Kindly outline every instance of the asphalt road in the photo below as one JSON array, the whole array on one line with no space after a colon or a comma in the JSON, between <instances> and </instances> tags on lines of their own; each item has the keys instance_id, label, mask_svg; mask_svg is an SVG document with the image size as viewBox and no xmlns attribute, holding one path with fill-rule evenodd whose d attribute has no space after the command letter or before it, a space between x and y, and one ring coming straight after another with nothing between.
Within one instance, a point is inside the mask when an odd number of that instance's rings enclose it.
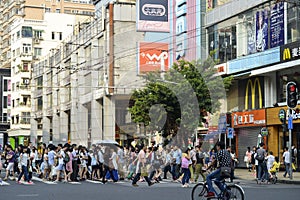
<instances>
[{"instance_id":1,"label":"asphalt road","mask_svg":"<svg viewBox=\"0 0 300 200\"><path fill-rule=\"evenodd\" d=\"M80 200L100 199L107 200L117 200L121 199L126 200L159 200L163 199L178 200L190 200L192 188L181 188L181 185L177 183L165 182L148 187L145 183L139 183L139 187L132 187L130 182L109 183L104 185L96 182L83 182L80 184L60 183L56 184L47 184L36 180L34 185L19 185L11 181L9 186L0 186L0 200L12 199L17 200L61 200L65 199ZM257 185L256 183L249 181L243 181L239 184L244 188L247 200L284 200L291 199L295 200L300 198L300 185L281 184L271 185Z\"/></svg>"}]
</instances>

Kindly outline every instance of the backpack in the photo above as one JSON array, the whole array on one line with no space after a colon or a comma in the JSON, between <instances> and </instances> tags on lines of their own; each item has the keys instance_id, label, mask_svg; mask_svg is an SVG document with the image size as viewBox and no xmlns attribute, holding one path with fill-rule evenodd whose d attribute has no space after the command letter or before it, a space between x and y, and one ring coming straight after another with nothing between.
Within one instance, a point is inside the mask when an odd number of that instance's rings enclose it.
<instances>
[{"instance_id":1,"label":"backpack","mask_svg":"<svg viewBox=\"0 0 300 200\"><path fill-rule=\"evenodd\" d=\"M68 163L70 161L70 157L69 157L68 153L65 153L65 156L63 158L64 163Z\"/></svg>"},{"instance_id":2,"label":"backpack","mask_svg":"<svg viewBox=\"0 0 300 200\"><path fill-rule=\"evenodd\" d=\"M260 162L264 161L264 155L260 154L257 154L255 158L257 160Z\"/></svg>"}]
</instances>

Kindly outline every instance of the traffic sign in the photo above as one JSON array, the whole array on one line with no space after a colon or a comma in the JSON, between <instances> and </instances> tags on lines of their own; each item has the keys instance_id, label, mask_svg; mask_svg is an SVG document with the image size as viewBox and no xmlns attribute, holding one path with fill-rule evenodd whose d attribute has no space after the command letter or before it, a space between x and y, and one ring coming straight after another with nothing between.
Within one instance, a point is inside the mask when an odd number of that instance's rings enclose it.
<instances>
[{"instance_id":1,"label":"traffic sign","mask_svg":"<svg viewBox=\"0 0 300 200\"><path fill-rule=\"evenodd\" d=\"M293 118L291 117L289 117L288 122L288 129L291 130L293 129Z\"/></svg>"},{"instance_id":2,"label":"traffic sign","mask_svg":"<svg viewBox=\"0 0 300 200\"><path fill-rule=\"evenodd\" d=\"M284 123L285 123L286 119L286 111L284 109L280 109L278 116L281 122Z\"/></svg>"},{"instance_id":3,"label":"traffic sign","mask_svg":"<svg viewBox=\"0 0 300 200\"><path fill-rule=\"evenodd\" d=\"M229 139L233 139L234 135L234 129L232 128L228 128L227 138Z\"/></svg>"}]
</instances>

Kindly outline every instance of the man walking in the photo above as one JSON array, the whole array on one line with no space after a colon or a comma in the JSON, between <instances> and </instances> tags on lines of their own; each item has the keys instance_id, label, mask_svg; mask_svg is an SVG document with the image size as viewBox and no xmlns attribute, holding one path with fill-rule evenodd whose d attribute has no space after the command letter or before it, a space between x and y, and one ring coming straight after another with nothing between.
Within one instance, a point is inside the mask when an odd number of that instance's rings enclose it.
<instances>
[{"instance_id":1,"label":"man walking","mask_svg":"<svg viewBox=\"0 0 300 200\"><path fill-rule=\"evenodd\" d=\"M257 151L256 160L258 161L257 180L257 181L260 185L262 181L262 179L267 180L268 180L268 173L266 173L263 171L267 168L265 166L266 164L265 159L266 155L266 151L267 150L263 149L264 143L260 143L260 147ZM265 175L265 177L262 176Z\"/></svg>"},{"instance_id":2,"label":"man walking","mask_svg":"<svg viewBox=\"0 0 300 200\"><path fill-rule=\"evenodd\" d=\"M287 147L284 148L283 158L285 166L285 172L283 176L286 177L287 173L288 174L290 178L290 152L289 152Z\"/></svg>"},{"instance_id":3,"label":"man walking","mask_svg":"<svg viewBox=\"0 0 300 200\"><path fill-rule=\"evenodd\" d=\"M146 146L143 146L139 153L138 154L137 158L138 162L137 160L136 174L132 182L132 185L136 187L138 186L137 183L138 180L140 179L142 168L144 169L146 166L146 156L145 152L147 148ZM144 175L144 178L147 182L149 186L153 185L153 184L150 180L146 174L142 174Z\"/></svg>"}]
</instances>

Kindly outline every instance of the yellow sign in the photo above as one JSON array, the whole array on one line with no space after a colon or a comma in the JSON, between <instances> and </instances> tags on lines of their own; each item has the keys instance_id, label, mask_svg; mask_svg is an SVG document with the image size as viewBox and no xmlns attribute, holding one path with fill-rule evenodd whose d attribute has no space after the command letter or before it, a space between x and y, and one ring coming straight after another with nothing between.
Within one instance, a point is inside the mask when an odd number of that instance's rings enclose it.
<instances>
[{"instance_id":1,"label":"yellow sign","mask_svg":"<svg viewBox=\"0 0 300 200\"><path fill-rule=\"evenodd\" d=\"M285 61L286 60L290 60L291 58L291 53L289 48L285 48L283 51L283 60Z\"/></svg>"},{"instance_id":2,"label":"yellow sign","mask_svg":"<svg viewBox=\"0 0 300 200\"><path fill-rule=\"evenodd\" d=\"M255 109L255 104L256 88L256 84L258 88L258 92L259 98L258 97L259 103L259 108L262 108L262 95L261 86L260 82L258 78L257 77L254 81L254 82L250 79L249 79L246 87L245 102L245 109L247 110L249 107L249 87L250 85L251 92L252 108L250 109Z\"/></svg>"}]
</instances>

